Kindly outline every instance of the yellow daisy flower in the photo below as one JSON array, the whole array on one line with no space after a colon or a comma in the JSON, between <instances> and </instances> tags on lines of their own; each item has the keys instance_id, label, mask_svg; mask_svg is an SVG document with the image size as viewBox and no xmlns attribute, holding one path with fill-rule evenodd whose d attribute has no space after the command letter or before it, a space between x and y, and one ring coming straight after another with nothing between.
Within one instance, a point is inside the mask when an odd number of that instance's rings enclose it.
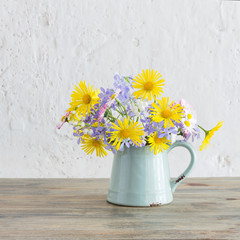
<instances>
[{"instance_id":1,"label":"yellow daisy flower","mask_svg":"<svg viewBox=\"0 0 240 240\"><path fill-rule=\"evenodd\" d=\"M182 106L179 104L175 104L174 101L170 104L169 103L169 97L165 97L160 100L158 98L157 103L159 104L153 103L152 106L153 108L150 109L151 113L151 117L153 121L158 122L164 121L164 128L172 126L173 127L174 126L173 121L175 121L179 123L184 114Z\"/></svg>"},{"instance_id":2,"label":"yellow daisy flower","mask_svg":"<svg viewBox=\"0 0 240 240\"><path fill-rule=\"evenodd\" d=\"M203 129L204 128L200 127L205 133L205 139L203 141L201 147L200 145L200 150L201 152L204 148L207 149L207 144L211 145L210 142L211 139L214 134L214 132L218 131L222 126L223 125L223 121L220 121L214 128L208 131L207 131Z\"/></svg>"},{"instance_id":3,"label":"yellow daisy flower","mask_svg":"<svg viewBox=\"0 0 240 240\"><path fill-rule=\"evenodd\" d=\"M167 137L160 138L157 136L157 132L154 133L150 135L148 140L150 147L151 151L155 150L154 151L155 156L157 153L162 152L168 149L170 144L171 144L171 141L166 138Z\"/></svg>"},{"instance_id":4,"label":"yellow daisy flower","mask_svg":"<svg viewBox=\"0 0 240 240\"><path fill-rule=\"evenodd\" d=\"M70 104L71 107L69 109L70 111L75 110L80 116L81 114L85 117L88 113L89 114L94 105L98 103L99 99L98 95L99 91L93 89L93 86L90 87L88 83L88 87L85 83L85 81L80 81L79 86L79 87L75 85L75 90L77 91L73 91L72 96L71 94L72 101Z\"/></svg>"},{"instance_id":5,"label":"yellow daisy flower","mask_svg":"<svg viewBox=\"0 0 240 240\"><path fill-rule=\"evenodd\" d=\"M162 75L156 71L148 69L147 70L143 70L141 74L138 74L133 80L133 85L132 83L133 88L138 89L133 94L136 98L140 98L150 100L155 99L163 93L162 88L163 90L162 86L166 84L164 84L164 79L161 79Z\"/></svg>"},{"instance_id":6,"label":"yellow daisy flower","mask_svg":"<svg viewBox=\"0 0 240 240\"><path fill-rule=\"evenodd\" d=\"M130 140L136 144L138 147L142 142L142 138L144 135L143 127L138 123L136 122L135 124L132 120L131 122L128 116L127 119L126 117L122 123L119 119L117 119L118 125L114 123L112 123L112 128L116 130L112 132L108 132L111 134L110 138L110 142L116 149L118 151L120 147L122 142Z\"/></svg>"},{"instance_id":7,"label":"yellow daisy flower","mask_svg":"<svg viewBox=\"0 0 240 240\"><path fill-rule=\"evenodd\" d=\"M81 122L82 116L79 117L77 113L71 113L68 120L69 122L73 122L77 123Z\"/></svg>"},{"instance_id":8,"label":"yellow daisy flower","mask_svg":"<svg viewBox=\"0 0 240 240\"><path fill-rule=\"evenodd\" d=\"M96 151L96 155L99 157L102 157L107 156L107 153L105 149L106 145L103 141L85 134L82 138L81 145L82 143L82 148L89 156L89 154L93 154L94 151Z\"/></svg>"}]
</instances>

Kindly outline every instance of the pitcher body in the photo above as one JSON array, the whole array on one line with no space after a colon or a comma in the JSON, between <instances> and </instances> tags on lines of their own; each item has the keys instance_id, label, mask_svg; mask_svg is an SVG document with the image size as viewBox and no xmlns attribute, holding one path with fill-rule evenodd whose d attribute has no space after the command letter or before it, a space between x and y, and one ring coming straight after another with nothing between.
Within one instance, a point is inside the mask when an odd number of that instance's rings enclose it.
<instances>
[{"instance_id":1,"label":"pitcher body","mask_svg":"<svg viewBox=\"0 0 240 240\"><path fill-rule=\"evenodd\" d=\"M118 152L114 156L113 164L107 200L108 202L120 205L131 206L158 206L170 203L173 199L173 193L176 187L185 177L190 171L193 165L195 157L193 150L190 145L186 143L177 142L167 151L161 152L156 155L151 151L149 146L146 146L138 148L133 147L127 148L122 152ZM189 149L192 156L191 158L191 162L188 168L179 178L174 181L170 181L169 167L167 155L172 148L176 146L183 146Z\"/></svg>"}]
</instances>

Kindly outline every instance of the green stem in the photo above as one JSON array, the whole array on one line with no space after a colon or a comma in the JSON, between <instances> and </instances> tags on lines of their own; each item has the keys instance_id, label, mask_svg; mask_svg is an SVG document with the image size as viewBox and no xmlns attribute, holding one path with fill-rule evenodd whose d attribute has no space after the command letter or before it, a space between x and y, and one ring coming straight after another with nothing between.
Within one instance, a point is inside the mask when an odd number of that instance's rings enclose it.
<instances>
[{"instance_id":1,"label":"green stem","mask_svg":"<svg viewBox=\"0 0 240 240\"><path fill-rule=\"evenodd\" d=\"M124 77L124 78L130 85L130 82L128 78L129 77Z\"/></svg>"},{"instance_id":2,"label":"green stem","mask_svg":"<svg viewBox=\"0 0 240 240\"><path fill-rule=\"evenodd\" d=\"M131 103L135 105L138 109L139 114L141 111L138 105L132 100L131 99ZM141 117L141 113L138 118L137 116L137 122L140 118L140 121L142 118ZM141 122L143 127L144 127L144 124Z\"/></svg>"},{"instance_id":3,"label":"green stem","mask_svg":"<svg viewBox=\"0 0 240 240\"><path fill-rule=\"evenodd\" d=\"M116 109L117 113L118 112L122 117L123 115L120 111Z\"/></svg>"},{"instance_id":4,"label":"green stem","mask_svg":"<svg viewBox=\"0 0 240 240\"><path fill-rule=\"evenodd\" d=\"M112 116L109 115L108 117L110 120L111 121L116 121L116 118Z\"/></svg>"},{"instance_id":5,"label":"green stem","mask_svg":"<svg viewBox=\"0 0 240 240\"><path fill-rule=\"evenodd\" d=\"M107 115L106 113L106 118L108 118L111 122L116 120L116 118L112 116L112 114L110 110L108 108L106 111Z\"/></svg>"},{"instance_id":6,"label":"green stem","mask_svg":"<svg viewBox=\"0 0 240 240\"><path fill-rule=\"evenodd\" d=\"M204 129L204 128L199 125L197 126L204 131L206 134L208 131Z\"/></svg>"},{"instance_id":7,"label":"green stem","mask_svg":"<svg viewBox=\"0 0 240 240\"><path fill-rule=\"evenodd\" d=\"M125 112L126 116L128 116L125 106L119 101L116 99L115 99L117 103L121 105L121 106Z\"/></svg>"},{"instance_id":8,"label":"green stem","mask_svg":"<svg viewBox=\"0 0 240 240\"><path fill-rule=\"evenodd\" d=\"M184 137L184 134L181 128L179 128L178 131L179 133L176 135Z\"/></svg>"}]
</instances>

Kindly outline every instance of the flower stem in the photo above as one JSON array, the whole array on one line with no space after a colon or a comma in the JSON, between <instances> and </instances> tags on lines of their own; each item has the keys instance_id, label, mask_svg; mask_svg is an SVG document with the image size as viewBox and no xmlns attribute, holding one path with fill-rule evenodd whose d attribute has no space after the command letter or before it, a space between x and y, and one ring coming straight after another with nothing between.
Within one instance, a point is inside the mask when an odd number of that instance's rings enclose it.
<instances>
[{"instance_id":1,"label":"flower stem","mask_svg":"<svg viewBox=\"0 0 240 240\"><path fill-rule=\"evenodd\" d=\"M130 85L130 82L128 78L129 77L124 77L124 78Z\"/></svg>"},{"instance_id":2,"label":"flower stem","mask_svg":"<svg viewBox=\"0 0 240 240\"><path fill-rule=\"evenodd\" d=\"M110 110L108 108L106 111L106 116L112 123L112 121L116 121L116 118L112 116L112 114Z\"/></svg>"},{"instance_id":3,"label":"flower stem","mask_svg":"<svg viewBox=\"0 0 240 240\"><path fill-rule=\"evenodd\" d=\"M123 109L124 109L126 116L128 116L127 111L125 107L121 102L116 99L115 99L118 104L120 104Z\"/></svg>"},{"instance_id":4,"label":"flower stem","mask_svg":"<svg viewBox=\"0 0 240 240\"><path fill-rule=\"evenodd\" d=\"M199 125L197 126L204 131L206 134L208 131L204 129L204 128Z\"/></svg>"},{"instance_id":5,"label":"flower stem","mask_svg":"<svg viewBox=\"0 0 240 240\"><path fill-rule=\"evenodd\" d=\"M122 117L123 115L120 111L116 109L117 113L118 112Z\"/></svg>"}]
</instances>

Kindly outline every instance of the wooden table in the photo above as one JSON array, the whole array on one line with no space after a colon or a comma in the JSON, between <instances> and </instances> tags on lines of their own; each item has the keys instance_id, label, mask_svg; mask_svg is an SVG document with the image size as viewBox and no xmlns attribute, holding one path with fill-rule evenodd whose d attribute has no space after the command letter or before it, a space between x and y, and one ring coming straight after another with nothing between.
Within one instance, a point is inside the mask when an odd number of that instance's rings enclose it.
<instances>
[{"instance_id":1,"label":"wooden table","mask_svg":"<svg viewBox=\"0 0 240 240\"><path fill-rule=\"evenodd\" d=\"M106 197L109 179L0 179L0 239L42 240L57 239L63 240L92 239L185 239L219 239L240 240L240 178L191 178L184 181L179 187L174 195L174 200L172 204L159 207L137 208L116 206L106 202Z\"/></svg>"}]
</instances>

